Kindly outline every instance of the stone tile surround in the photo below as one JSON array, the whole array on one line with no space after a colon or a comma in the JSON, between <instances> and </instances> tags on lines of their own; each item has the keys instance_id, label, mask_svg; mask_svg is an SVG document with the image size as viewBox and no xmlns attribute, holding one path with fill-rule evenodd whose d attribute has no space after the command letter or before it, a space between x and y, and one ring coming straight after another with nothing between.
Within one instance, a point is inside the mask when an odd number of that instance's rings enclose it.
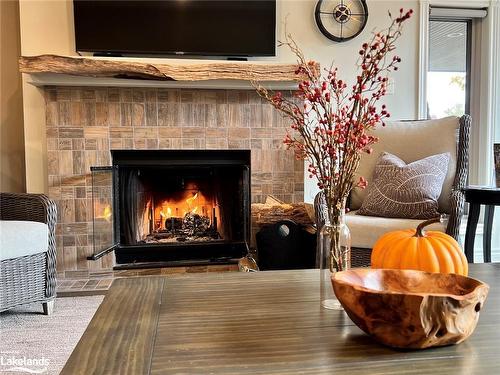
<instances>
[{"instance_id":1,"label":"stone tile surround","mask_svg":"<svg viewBox=\"0 0 500 375\"><path fill-rule=\"evenodd\" d=\"M287 125L275 110L256 95L253 90L159 89L64 87L45 87L49 196L56 201L58 208L57 243L58 271L94 270L109 269L114 265L113 255L108 255L97 261L87 261L86 257L92 253L92 211L90 167L111 165L110 149L250 149L252 154L252 203L261 203L269 193L287 202L303 202L303 162L294 160L293 153L284 149L282 141Z\"/></svg>"}]
</instances>

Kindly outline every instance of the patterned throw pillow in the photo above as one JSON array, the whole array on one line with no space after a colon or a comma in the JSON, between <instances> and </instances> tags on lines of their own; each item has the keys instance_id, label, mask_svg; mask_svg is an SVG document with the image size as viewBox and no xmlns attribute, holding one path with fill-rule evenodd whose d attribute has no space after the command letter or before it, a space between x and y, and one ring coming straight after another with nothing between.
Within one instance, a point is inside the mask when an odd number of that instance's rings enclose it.
<instances>
[{"instance_id":1,"label":"patterned throw pillow","mask_svg":"<svg viewBox=\"0 0 500 375\"><path fill-rule=\"evenodd\" d=\"M407 164L397 156L384 152L380 157L375 167L372 181L368 188L367 195L357 214L364 215L396 218L419 219L428 219L438 215L438 199L441 193L444 180L446 176L450 157L449 153L438 154Z\"/></svg>"}]
</instances>

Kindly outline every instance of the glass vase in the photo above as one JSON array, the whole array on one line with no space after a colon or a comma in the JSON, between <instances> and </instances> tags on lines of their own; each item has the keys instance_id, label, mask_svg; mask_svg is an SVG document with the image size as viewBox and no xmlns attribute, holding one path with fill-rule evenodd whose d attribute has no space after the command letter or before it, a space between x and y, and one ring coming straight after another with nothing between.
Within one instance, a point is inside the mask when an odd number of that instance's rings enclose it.
<instances>
[{"instance_id":1,"label":"glass vase","mask_svg":"<svg viewBox=\"0 0 500 375\"><path fill-rule=\"evenodd\" d=\"M334 293L331 280L331 276L336 272L349 269L351 265L351 237L349 229L345 222L345 208L337 210L329 210L329 218L320 230L319 238L320 266L320 299L322 307L328 309L343 310Z\"/></svg>"}]
</instances>

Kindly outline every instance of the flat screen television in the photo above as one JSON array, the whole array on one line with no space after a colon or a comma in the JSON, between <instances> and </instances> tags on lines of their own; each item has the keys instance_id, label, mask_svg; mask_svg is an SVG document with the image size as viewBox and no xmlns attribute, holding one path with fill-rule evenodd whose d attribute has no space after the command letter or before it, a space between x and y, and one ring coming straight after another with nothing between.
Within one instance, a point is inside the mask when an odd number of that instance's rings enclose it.
<instances>
[{"instance_id":1,"label":"flat screen television","mask_svg":"<svg viewBox=\"0 0 500 375\"><path fill-rule=\"evenodd\" d=\"M74 0L74 15L76 50L80 52L89 52L114 55L195 55L236 57L257 56L275 56L276 44L276 0L180 0L132 1L120 0L110 1L88 0Z\"/></svg>"}]
</instances>

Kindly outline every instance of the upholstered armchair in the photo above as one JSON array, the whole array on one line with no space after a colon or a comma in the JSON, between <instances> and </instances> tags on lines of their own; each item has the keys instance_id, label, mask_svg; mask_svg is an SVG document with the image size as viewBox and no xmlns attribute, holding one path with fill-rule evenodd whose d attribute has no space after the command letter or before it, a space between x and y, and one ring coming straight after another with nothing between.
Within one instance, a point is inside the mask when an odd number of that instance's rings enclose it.
<instances>
[{"instance_id":1,"label":"upholstered armchair","mask_svg":"<svg viewBox=\"0 0 500 375\"><path fill-rule=\"evenodd\" d=\"M42 303L44 313L47 315L51 313L56 293L56 253L55 242L56 204L44 195L38 194L22 194L0 193L0 312L20 305L37 302Z\"/></svg>"},{"instance_id":2,"label":"upholstered armchair","mask_svg":"<svg viewBox=\"0 0 500 375\"><path fill-rule=\"evenodd\" d=\"M449 117L435 120L405 121L388 123L386 127L379 127L373 131L373 135L379 137L379 142L374 145L372 155L362 155L358 174L366 178L370 184L378 156L384 151L396 155L407 163L422 159L428 156L448 152L450 156L448 170L438 202L440 213L448 215L447 223L439 223L432 225L428 229L444 231L459 241L459 230L464 207L464 196L463 189L467 181L468 169L469 138L471 122L470 116L466 115L459 117ZM346 216L346 222L351 232L352 240L352 267L369 266L370 262L371 249L378 238L386 232L401 229L415 228L422 220L365 216L356 214L366 196L366 190L355 189L351 194L348 204L350 210ZM319 192L315 199L315 208L316 222L318 229L322 227L326 219L326 205L323 193Z\"/></svg>"}]
</instances>

